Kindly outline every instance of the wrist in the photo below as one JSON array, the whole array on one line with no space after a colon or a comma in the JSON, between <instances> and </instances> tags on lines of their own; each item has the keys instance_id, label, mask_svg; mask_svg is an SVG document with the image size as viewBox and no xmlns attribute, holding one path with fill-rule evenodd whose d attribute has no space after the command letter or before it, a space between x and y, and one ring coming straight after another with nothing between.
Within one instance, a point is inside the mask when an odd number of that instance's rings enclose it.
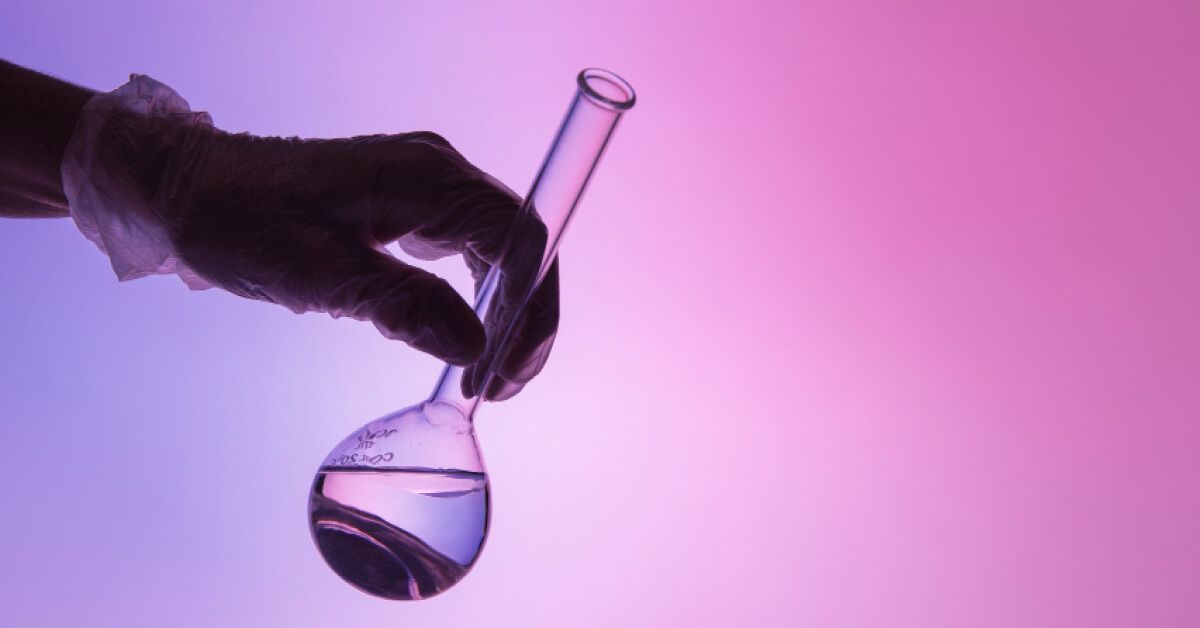
<instances>
[{"instance_id":1,"label":"wrist","mask_svg":"<svg viewBox=\"0 0 1200 628\"><path fill-rule=\"evenodd\" d=\"M175 200L187 198L186 175L191 175L187 162L196 160L197 134L212 128L209 114L191 112L185 100L168 87L145 76L133 75L128 83L110 93L95 95L82 109L62 160L62 182L69 210L80 231L109 257L119 280L129 280L153 274L178 274L192 288L208 287L180 259L174 247L172 229L165 211Z\"/></svg>"}]
</instances>

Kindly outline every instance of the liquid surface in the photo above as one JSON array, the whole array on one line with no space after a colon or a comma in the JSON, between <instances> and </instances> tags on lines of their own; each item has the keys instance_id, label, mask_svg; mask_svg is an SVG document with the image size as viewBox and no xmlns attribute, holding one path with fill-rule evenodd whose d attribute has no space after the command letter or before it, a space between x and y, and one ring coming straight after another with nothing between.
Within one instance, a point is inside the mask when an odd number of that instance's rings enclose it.
<instances>
[{"instance_id":1,"label":"liquid surface","mask_svg":"<svg viewBox=\"0 0 1200 628\"><path fill-rule=\"evenodd\" d=\"M422 469L324 468L318 472L310 494L309 508L311 533L324 559L345 581L370 594L390 599L409 600L431 597L457 583L467 572L481 550L487 530L488 500L486 476L480 473Z\"/></svg>"}]
</instances>

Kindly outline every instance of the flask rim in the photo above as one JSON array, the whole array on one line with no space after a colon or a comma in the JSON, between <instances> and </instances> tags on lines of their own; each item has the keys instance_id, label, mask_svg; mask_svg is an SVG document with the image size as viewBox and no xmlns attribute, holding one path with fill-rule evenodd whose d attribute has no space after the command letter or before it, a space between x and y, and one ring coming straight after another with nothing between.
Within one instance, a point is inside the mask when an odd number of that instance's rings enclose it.
<instances>
[{"instance_id":1,"label":"flask rim","mask_svg":"<svg viewBox=\"0 0 1200 628\"><path fill-rule=\"evenodd\" d=\"M603 107L616 111L626 111L633 107L636 101L636 93L630 84L615 73L599 68L586 68L579 73L577 81L580 92L591 101Z\"/></svg>"}]
</instances>

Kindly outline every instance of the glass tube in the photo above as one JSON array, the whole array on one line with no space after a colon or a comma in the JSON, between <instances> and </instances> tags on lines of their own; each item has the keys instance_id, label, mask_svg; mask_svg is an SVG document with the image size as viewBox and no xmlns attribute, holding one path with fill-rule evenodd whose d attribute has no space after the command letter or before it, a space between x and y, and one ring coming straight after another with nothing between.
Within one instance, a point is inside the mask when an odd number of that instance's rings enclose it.
<instances>
[{"instance_id":1,"label":"glass tube","mask_svg":"<svg viewBox=\"0 0 1200 628\"><path fill-rule=\"evenodd\" d=\"M623 113L634 106L636 98L633 88L615 73L590 67L577 76L578 89L546 157L518 214L517 223L538 219L544 224L546 236L534 278L516 301L520 305L506 317L489 363L476 366L482 369L481 385L473 387L474 394L468 395L461 383L466 369L453 365L446 366L428 402L452 404L465 417L471 420L494 375L495 367L505 356L509 338L525 306L549 271L587 185ZM481 320L487 320L490 310L497 306L496 297L501 281L499 264L495 264L481 283L474 308ZM510 237L502 255L537 255L538 243L520 240L519 235L530 231L518 228L511 231L516 237Z\"/></svg>"}]
</instances>

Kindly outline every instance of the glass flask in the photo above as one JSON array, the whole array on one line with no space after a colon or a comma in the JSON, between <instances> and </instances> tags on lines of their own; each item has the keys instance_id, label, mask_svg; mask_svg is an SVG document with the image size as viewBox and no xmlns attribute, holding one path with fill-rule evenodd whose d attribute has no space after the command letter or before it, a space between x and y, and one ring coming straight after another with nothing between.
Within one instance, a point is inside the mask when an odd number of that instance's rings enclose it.
<instances>
[{"instance_id":1,"label":"glass flask","mask_svg":"<svg viewBox=\"0 0 1200 628\"><path fill-rule=\"evenodd\" d=\"M429 399L367 423L335 447L318 470L309 495L309 523L314 541L327 564L348 583L369 594L395 600L423 599L437 594L459 582L475 563L485 542L489 520L488 481L473 426L474 416L495 368L504 358L506 342L522 309L549 270L583 192L622 114L633 106L636 97L630 85L615 74L601 69L584 69L577 77L577 90L515 222L541 220L533 242L528 229L513 228L504 249L505 259L518 254L531 274L522 281L504 281L496 263L479 286L474 310L484 320L496 321L487 330L492 351L472 371L471 381L464 381L465 368L446 365ZM513 298L496 298L502 282Z\"/></svg>"}]
</instances>

